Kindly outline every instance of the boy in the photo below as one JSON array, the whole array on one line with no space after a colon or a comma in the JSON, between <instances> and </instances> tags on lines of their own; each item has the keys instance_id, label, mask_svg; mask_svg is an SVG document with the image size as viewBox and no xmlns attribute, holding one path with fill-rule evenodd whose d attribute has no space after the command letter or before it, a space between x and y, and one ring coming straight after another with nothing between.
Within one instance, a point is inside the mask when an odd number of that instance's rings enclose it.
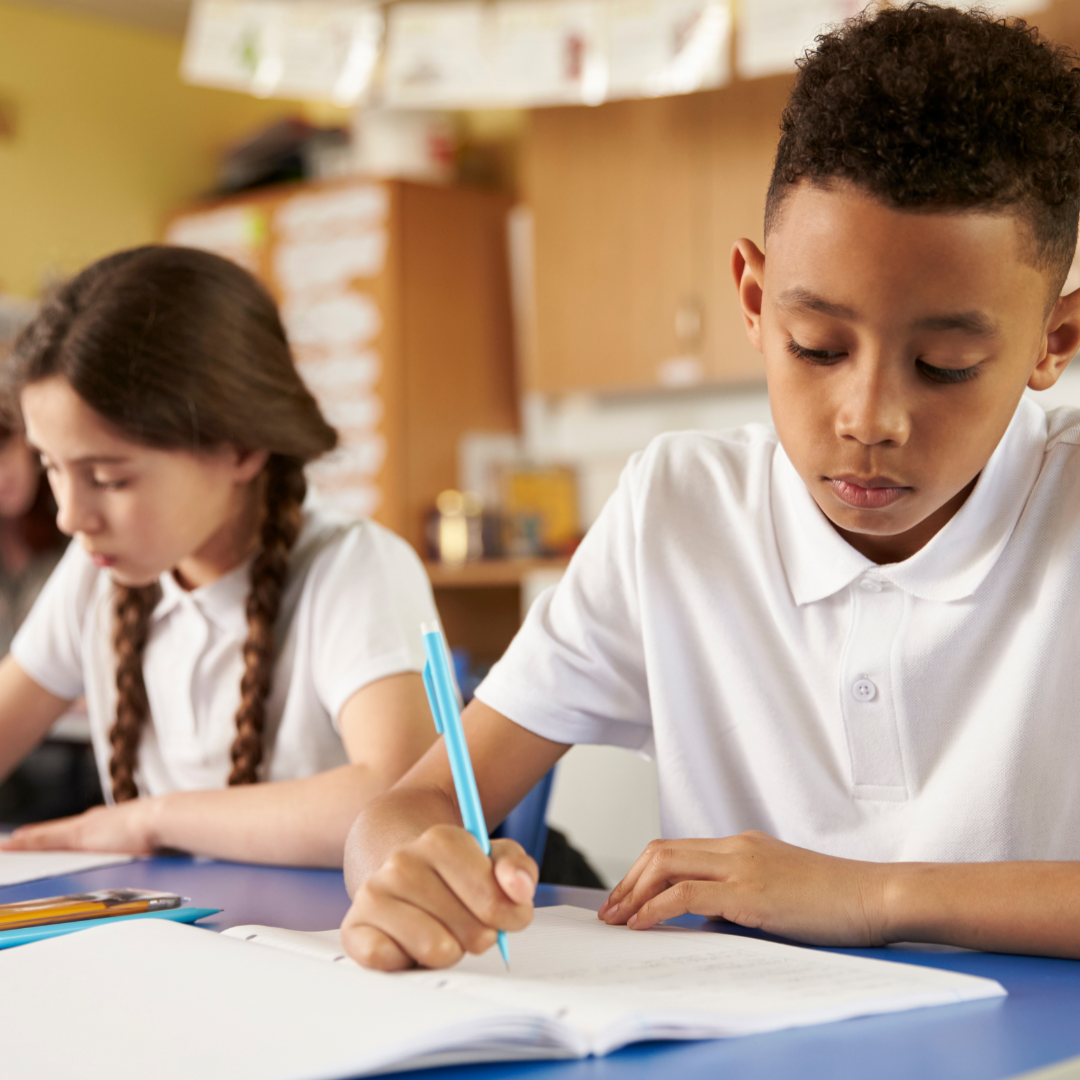
<instances>
[{"instance_id":1,"label":"boy","mask_svg":"<svg viewBox=\"0 0 1080 1080\"><path fill-rule=\"evenodd\" d=\"M1075 249L1080 198L1080 75L1073 57L1024 27L950 9L916 5L858 18L825 37L804 63L786 113L766 207L766 252L740 239L731 257L748 335L764 356L775 428L663 436L635 459L556 590L542 598L464 720L486 814L497 823L574 742L607 742L650 751L657 758L664 836L648 848L600 910L601 919L641 929L687 911L818 944L854 946L913 939L987 949L1080 957L1080 668L1074 653L1080 621L1080 412L1045 413L1021 394L1052 386L1080 345L1080 292L1059 296ZM537 869L515 844L498 842L489 861L461 827L441 742L394 789L363 812L351 833L345 866L355 901L342 929L347 950L368 967L443 966L528 923Z\"/></svg>"}]
</instances>

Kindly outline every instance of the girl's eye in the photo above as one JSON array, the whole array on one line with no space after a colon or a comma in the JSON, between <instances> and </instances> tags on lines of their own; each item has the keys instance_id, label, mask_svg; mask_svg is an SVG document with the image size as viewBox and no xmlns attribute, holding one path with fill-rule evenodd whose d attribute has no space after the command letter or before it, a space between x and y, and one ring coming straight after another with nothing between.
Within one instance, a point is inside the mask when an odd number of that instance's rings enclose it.
<instances>
[{"instance_id":1,"label":"girl's eye","mask_svg":"<svg viewBox=\"0 0 1080 1080\"><path fill-rule=\"evenodd\" d=\"M788 351L795 357L823 366L831 366L847 355L842 352L823 350L808 349L791 339L787 344Z\"/></svg>"},{"instance_id":2,"label":"girl's eye","mask_svg":"<svg viewBox=\"0 0 1080 1080\"><path fill-rule=\"evenodd\" d=\"M945 384L958 384L973 380L980 374L978 365L960 369L951 369L935 367L917 359L916 366L925 377L934 382Z\"/></svg>"},{"instance_id":3,"label":"girl's eye","mask_svg":"<svg viewBox=\"0 0 1080 1080\"><path fill-rule=\"evenodd\" d=\"M109 491L115 491L122 490L129 483L125 480L106 480L93 478L92 482L94 487L100 490Z\"/></svg>"}]
</instances>

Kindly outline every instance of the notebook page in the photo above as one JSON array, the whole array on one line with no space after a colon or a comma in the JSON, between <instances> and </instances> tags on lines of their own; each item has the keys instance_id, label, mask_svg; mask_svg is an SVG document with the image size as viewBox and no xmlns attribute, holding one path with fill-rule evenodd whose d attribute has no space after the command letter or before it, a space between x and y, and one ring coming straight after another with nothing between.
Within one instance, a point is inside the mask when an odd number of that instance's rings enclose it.
<instances>
[{"instance_id":1,"label":"notebook page","mask_svg":"<svg viewBox=\"0 0 1080 1080\"><path fill-rule=\"evenodd\" d=\"M692 1038L740 1035L928 1006L1004 996L1004 989L992 980L913 965L855 957L728 934L661 926L642 933L603 924L593 912L570 907L540 908L530 929L511 937L511 969L508 974L496 954L465 958L454 970L448 989L493 1001L513 1000L534 1008L561 1005L555 1016L587 1033L591 1052L604 1053L628 1041L646 1038Z\"/></svg>"},{"instance_id":2,"label":"notebook page","mask_svg":"<svg viewBox=\"0 0 1080 1080\"><path fill-rule=\"evenodd\" d=\"M348 958L341 941L340 930L332 930L312 932L298 931L252 924L232 927L221 931L221 935L243 941L329 962L346 962L351 966L357 966Z\"/></svg>"},{"instance_id":3,"label":"notebook page","mask_svg":"<svg viewBox=\"0 0 1080 1080\"><path fill-rule=\"evenodd\" d=\"M504 1003L498 1006L446 994L387 975L258 948L204 930L158 919L106 925L0 952L1 1073L5 1080L39 1080L43 1077L77 1077L81 1080L115 1080L119 1077L152 1077L159 1080L328 1080L428 1063L564 1056L572 1052L559 1043L559 1029Z\"/></svg>"},{"instance_id":4,"label":"notebook page","mask_svg":"<svg viewBox=\"0 0 1080 1080\"><path fill-rule=\"evenodd\" d=\"M604 1053L627 1042L647 1038L696 1038L746 1034L920 1007L1002 996L1006 992L993 980L895 962L859 958L727 934L662 926L642 933L602 924L593 912L571 907L538 908L531 926L510 938L511 964L508 973L495 949L479 957L468 956L447 971L403 973L396 978L493 1004L511 1002L578 1029L591 1052ZM344 957L339 935L331 930L315 935L248 927L242 930L264 932L264 944L275 934L308 940L308 946L328 959ZM351 960L339 960L339 964L355 968Z\"/></svg>"},{"instance_id":5,"label":"notebook page","mask_svg":"<svg viewBox=\"0 0 1080 1080\"><path fill-rule=\"evenodd\" d=\"M49 877L77 873L87 870L130 862L134 855L63 851L0 851L0 887L23 883Z\"/></svg>"}]
</instances>

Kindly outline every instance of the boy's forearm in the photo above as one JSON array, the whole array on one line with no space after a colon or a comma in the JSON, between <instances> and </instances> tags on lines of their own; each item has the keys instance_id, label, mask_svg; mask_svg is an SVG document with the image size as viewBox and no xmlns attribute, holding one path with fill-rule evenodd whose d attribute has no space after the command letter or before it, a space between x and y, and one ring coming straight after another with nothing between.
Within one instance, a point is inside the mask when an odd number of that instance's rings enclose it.
<instances>
[{"instance_id":1,"label":"boy's forearm","mask_svg":"<svg viewBox=\"0 0 1080 1080\"><path fill-rule=\"evenodd\" d=\"M1080 862L1008 862L948 864L920 863L887 865L884 895L887 940L950 944L979 950L1080 958Z\"/></svg>"},{"instance_id":2,"label":"boy's forearm","mask_svg":"<svg viewBox=\"0 0 1080 1080\"><path fill-rule=\"evenodd\" d=\"M462 824L456 801L440 788L433 785L409 785L398 787L371 801L355 819L345 844L344 869L346 888L351 898L370 874L379 869L388 854L418 838L430 827L441 824Z\"/></svg>"}]
</instances>

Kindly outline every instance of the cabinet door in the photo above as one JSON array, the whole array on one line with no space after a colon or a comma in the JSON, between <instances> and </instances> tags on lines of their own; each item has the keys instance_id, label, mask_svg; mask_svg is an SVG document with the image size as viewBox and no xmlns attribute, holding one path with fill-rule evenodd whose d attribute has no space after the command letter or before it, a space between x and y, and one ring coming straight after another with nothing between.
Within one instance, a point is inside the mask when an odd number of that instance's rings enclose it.
<instances>
[{"instance_id":1,"label":"cabinet door","mask_svg":"<svg viewBox=\"0 0 1080 1080\"><path fill-rule=\"evenodd\" d=\"M779 135L779 122L790 87L790 78L786 76L737 83L707 96L709 108L708 146L709 194L709 262L703 352L706 381L714 383L737 383L763 379L764 369L761 357L747 339L729 263L733 242L744 236L762 247L764 204Z\"/></svg>"},{"instance_id":2,"label":"cabinet door","mask_svg":"<svg viewBox=\"0 0 1080 1080\"><path fill-rule=\"evenodd\" d=\"M529 385L542 391L639 389L757 381L764 376L760 358L747 341L730 272L730 250L735 240L745 235L761 245L763 207L789 81L787 77L738 82L718 91L661 99L533 111L525 140L524 180L535 223L536 359Z\"/></svg>"},{"instance_id":3,"label":"cabinet door","mask_svg":"<svg viewBox=\"0 0 1080 1080\"><path fill-rule=\"evenodd\" d=\"M698 351L709 268L708 113L704 94L685 97L614 103L592 109L581 107L538 110L531 113L525 142L524 181L535 224L536 361L531 388L549 392L655 387L680 371L680 358Z\"/></svg>"}]
</instances>

